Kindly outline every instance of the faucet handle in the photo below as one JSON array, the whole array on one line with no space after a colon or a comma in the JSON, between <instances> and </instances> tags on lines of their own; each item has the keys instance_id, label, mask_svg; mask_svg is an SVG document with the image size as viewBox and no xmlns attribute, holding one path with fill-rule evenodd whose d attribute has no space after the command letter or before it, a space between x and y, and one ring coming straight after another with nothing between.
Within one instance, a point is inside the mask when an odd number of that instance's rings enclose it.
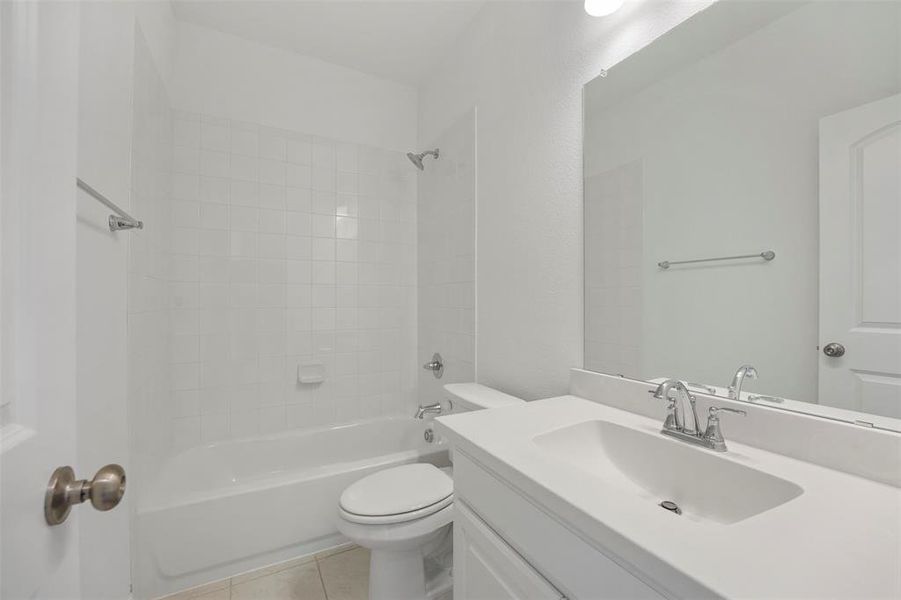
<instances>
[{"instance_id":1,"label":"faucet handle","mask_svg":"<svg viewBox=\"0 0 901 600\"><path fill-rule=\"evenodd\" d=\"M708 419L718 419L718 413L722 411L740 415L743 416L747 416L747 412L745 410L726 407L721 407L711 406L708 411Z\"/></svg>"},{"instance_id":2,"label":"faucet handle","mask_svg":"<svg viewBox=\"0 0 901 600\"><path fill-rule=\"evenodd\" d=\"M718 413L725 412L746 416L747 412L744 410L725 407L721 407L711 406L708 411L708 420L706 429L703 436L713 450L723 452L727 450L723 436Z\"/></svg>"}]
</instances>

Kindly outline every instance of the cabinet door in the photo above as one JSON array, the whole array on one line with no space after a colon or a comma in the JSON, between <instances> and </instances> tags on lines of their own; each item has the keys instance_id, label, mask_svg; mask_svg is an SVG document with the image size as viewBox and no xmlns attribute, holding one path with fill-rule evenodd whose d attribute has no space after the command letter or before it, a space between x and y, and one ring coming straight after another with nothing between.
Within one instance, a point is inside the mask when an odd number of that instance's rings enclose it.
<instances>
[{"instance_id":1,"label":"cabinet door","mask_svg":"<svg viewBox=\"0 0 901 600\"><path fill-rule=\"evenodd\" d=\"M454 600L563 600L563 595L538 573L514 550L507 544L461 501L455 501L454 542Z\"/></svg>"}]
</instances>

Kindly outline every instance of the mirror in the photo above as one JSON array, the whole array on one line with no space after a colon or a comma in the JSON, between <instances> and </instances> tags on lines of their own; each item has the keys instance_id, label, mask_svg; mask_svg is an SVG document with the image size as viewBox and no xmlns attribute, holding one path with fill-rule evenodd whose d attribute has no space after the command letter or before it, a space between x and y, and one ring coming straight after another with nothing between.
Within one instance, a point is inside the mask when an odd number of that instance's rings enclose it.
<instances>
[{"instance_id":1,"label":"mirror","mask_svg":"<svg viewBox=\"0 0 901 600\"><path fill-rule=\"evenodd\" d=\"M584 91L585 369L648 381L674 377L725 396L739 366L752 364L760 376L743 380L741 400L901 431L901 25L901 2L798 2L721 0L587 84Z\"/></svg>"}]
</instances>

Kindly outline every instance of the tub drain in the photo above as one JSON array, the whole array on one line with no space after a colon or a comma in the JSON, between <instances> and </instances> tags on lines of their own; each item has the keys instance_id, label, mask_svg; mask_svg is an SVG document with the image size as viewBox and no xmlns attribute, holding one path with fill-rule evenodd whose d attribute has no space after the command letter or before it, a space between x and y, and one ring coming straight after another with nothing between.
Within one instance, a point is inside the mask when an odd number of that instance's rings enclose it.
<instances>
[{"instance_id":1,"label":"tub drain","mask_svg":"<svg viewBox=\"0 0 901 600\"><path fill-rule=\"evenodd\" d=\"M682 511L679 506L675 503L671 501L665 500L658 505L665 509L678 515L682 515Z\"/></svg>"}]
</instances>

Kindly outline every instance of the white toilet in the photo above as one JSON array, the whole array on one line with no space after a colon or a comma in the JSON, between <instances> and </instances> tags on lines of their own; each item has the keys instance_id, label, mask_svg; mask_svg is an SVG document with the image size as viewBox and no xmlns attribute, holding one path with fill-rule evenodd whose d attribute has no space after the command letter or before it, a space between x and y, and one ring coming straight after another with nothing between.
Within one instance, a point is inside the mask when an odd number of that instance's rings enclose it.
<instances>
[{"instance_id":1,"label":"white toilet","mask_svg":"<svg viewBox=\"0 0 901 600\"><path fill-rule=\"evenodd\" d=\"M453 484L451 468L440 469L424 462L389 468L363 478L347 487L340 497L338 530L352 541L371 550L369 600L422 600L443 595L449 591L449 576L447 569L431 577L427 576L427 563L430 557L444 554L449 556L452 545L451 527L453 519ZM523 400L475 383L445 385L447 414L492 408L522 402Z\"/></svg>"}]
</instances>

